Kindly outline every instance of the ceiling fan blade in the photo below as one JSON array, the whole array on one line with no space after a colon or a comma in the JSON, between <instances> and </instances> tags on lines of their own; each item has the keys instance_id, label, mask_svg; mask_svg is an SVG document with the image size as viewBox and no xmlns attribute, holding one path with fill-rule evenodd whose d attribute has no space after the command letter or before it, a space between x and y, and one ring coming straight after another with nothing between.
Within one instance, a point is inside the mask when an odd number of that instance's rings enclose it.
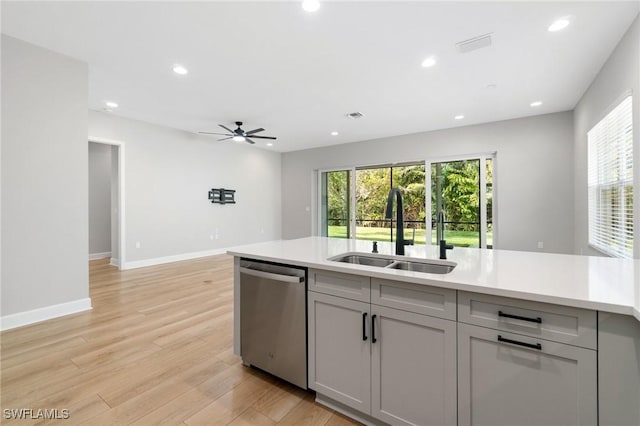
<instances>
[{"instance_id":1,"label":"ceiling fan blade","mask_svg":"<svg viewBox=\"0 0 640 426\"><path fill-rule=\"evenodd\" d=\"M262 136L252 135L251 137L255 138L266 139L276 140L278 138L274 137L266 136Z\"/></svg>"},{"instance_id":2,"label":"ceiling fan blade","mask_svg":"<svg viewBox=\"0 0 640 426\"><path fill-rule=\"evenodd\" d=\"M227 127L221 124L219 124L219 126L227 131L232 134L235 134L235 132Z\"/></svg>"},{"instance_id":3,"label":"ceiling fan blade","mask_svg":"<svg viewBox=\"0 0 640 426\"><path fill-rule=\"evenodd\" d=\"M251 144L255 144L255 141L253 141L247 137L245 135L245 141Z\"/></svg>"},{"instance_id":4,"label":"ceiling fan blade","mask_svg":"<svg viewBox=\"0 0 640 426\"><path fill-rule=\"evenodd\" d=\"M200 131L199 134L205 134L218 135L231 136L231 137L234 136L229 134L223 133L225 134L221 133L209 132Z\"/></svg>"},{"instance_id":5,"label":"ceiling fan blade","mask_svg":"<svg viewBox=\"0 0 640 426\"><path fill-rule=\"evenodd\" d=\"M245 133L246 136L251 135L260 132L264 131L266 129L261 128L257 128L257 129L252 130Z\"/></svg>"},{"instance_id":6,"label":"ceiling fan blade","mask_svg":"<svg viewBox=\"0 0 640 426\"><path fill-rule=\"evenodd\" d=\"M230 136L228 137L219 139L216 141L222 141L234 138Z\"/></svg>"}]
</instances>

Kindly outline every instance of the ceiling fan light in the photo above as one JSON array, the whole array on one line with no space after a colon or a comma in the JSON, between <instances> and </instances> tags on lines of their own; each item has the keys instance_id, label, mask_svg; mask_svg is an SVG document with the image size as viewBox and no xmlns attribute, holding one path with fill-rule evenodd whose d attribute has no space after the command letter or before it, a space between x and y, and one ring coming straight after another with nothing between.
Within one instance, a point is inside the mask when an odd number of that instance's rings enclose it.
<instances>
[{"instance_id":1,"label":"ceiling fan light","mask_svg":"<svg viewBox=\"0 0 640 426\"><path fill-rule=\"evenodd\" d=\"M303 0L302 5L302 7L305 11L310 12L315 12L320 8L320 4L319 0Z\"/></svg>"},{"instance_id":2,"label":"ceiling fan light","mask_svg":"<svg viewBox=\"0 0 640 426\"><path fill-rule=\"evenodd\" d=\"M437 62L437 60L435 56L431 56L426 58L425 58L422 63L422 67L427 68L434 66Z\"/></svg>"},{"instance_id":3,"label":"ceiling fan light","mask_svg":"<svg viewBox=\"0 0 640 426\"><path fill-rule=\"evenodd\" d=\"M236 142L245 142L246 140L244 136L236 135L238 136L233 136L233 140Z\"/></svg>"}]
</instances>

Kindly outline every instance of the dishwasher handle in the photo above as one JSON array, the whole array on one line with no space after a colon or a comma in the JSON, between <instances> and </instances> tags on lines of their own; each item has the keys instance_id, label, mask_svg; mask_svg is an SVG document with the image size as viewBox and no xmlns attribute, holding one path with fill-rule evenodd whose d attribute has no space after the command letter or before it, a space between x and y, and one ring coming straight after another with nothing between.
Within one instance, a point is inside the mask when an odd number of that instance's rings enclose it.
<instances>
[{"instance_id":1,"label":"dishwasher handle","mask_svg":"<svg viewBox=\"0 0 640 426\"><path fill-rule=\"evenodd\" d=\"M274 273L257 270L245 267L240 267L240 273L271 280L276 281L292 283L300 283L304 282L304 276L297 276L285 275Z\"/></svg>"}]
</instances>

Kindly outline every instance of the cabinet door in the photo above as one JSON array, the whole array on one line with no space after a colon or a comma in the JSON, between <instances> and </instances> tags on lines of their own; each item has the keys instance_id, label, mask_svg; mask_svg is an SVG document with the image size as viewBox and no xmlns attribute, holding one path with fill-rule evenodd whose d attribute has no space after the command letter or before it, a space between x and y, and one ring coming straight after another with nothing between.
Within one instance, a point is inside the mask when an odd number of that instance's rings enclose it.
<instances>
[{"instance_id":1,"label":"cabinet door","mask_svg":"<svg viewBox=\"0 0 640 426\"><path fill-rule=\"evenodd\" d=\"M377 340L372 345L372 415L392 425L456 425L457 420L456 377L456 322L379 306L372 306L372 314L375 325L372 335Z\"/></svg>"},{"instance_id":2,"label":"cabinet door","mask_svg":"<svg viewBox=\"0 0 640 426\"><path fill-rule=\"evenodd\" d=\"M492 426L597 425L597 407L596 352L592 350L501 331L458 323L458 357L459 425ZM517 344L498 340L499 336L503 339L534 346L540 344L538 348L522 346Z\"/></svg>"},{"instance_id":3,"label":"cabinet door","mask_svg":"<svg viewBox=\"0 0 640 426\"><path fill-rule=\"evenodd\" d=\"M371 400L370 395L370 368L371 364L370 345L370 304L313 292L308 292L309 387L317 392L364 413L370 413Z\"/></svg>"}]
</instances>

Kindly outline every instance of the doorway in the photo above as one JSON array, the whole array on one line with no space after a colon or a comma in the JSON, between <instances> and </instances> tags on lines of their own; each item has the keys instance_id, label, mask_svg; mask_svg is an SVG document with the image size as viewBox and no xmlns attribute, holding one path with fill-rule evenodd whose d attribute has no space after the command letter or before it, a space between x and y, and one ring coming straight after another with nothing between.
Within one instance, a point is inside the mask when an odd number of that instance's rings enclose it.
<instances>
[{"instance_id":1,"label":"doorway","mask_svg":"<svg viewBox=\"0 0 640 426\"><path fill-rule=\"evenodd\" d=\"M110 264L125 270L124 211L124 144L119 141L90 137L88 142L89 168L88 172L89 188L89 260L108 258Z\"/></svg>"}]
</instances>

